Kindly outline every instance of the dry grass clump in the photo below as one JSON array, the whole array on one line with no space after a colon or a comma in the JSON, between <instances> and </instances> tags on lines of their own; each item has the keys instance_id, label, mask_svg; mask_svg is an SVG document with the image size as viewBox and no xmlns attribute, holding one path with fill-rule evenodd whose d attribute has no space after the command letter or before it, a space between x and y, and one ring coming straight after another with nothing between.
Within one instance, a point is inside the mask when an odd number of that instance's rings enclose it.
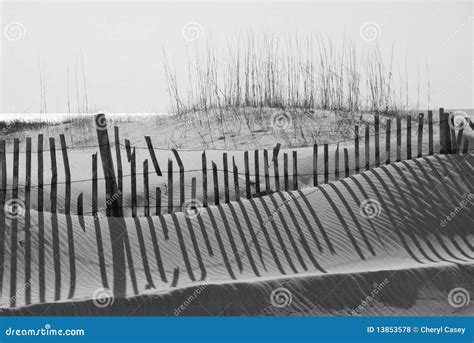
<instances>
[{"instance_id":1,"label":"dry grass clump","mask_svg":"<svg viewBox=\"0 0 474 343\"><path fill-rule=\"evenodd\" d=\"M178 77L165 55L165 69L173 113L184 114L193 111L208 111L214 108L266 107L286 109L290 108L331 110L348 112L369 111L376 113L394 113L407 110L406 105L398 104L396 99L401 99L401 94L396 94L392 73L393 63L393 48L390 63L385 64L378 46L367 47L360 55L353 42L344 39L338 48L331 39L325 39L319 36L310 36L304 39L288 35L265 34L257 35L250 32L245 35L237 34L223 51L211 40L206 41L203 48L197 44L188 46L187 66L180 69L186 70L187 79L178 81ZM183 83L188 85L182 88Z\"/></svg>"}]
</instances>

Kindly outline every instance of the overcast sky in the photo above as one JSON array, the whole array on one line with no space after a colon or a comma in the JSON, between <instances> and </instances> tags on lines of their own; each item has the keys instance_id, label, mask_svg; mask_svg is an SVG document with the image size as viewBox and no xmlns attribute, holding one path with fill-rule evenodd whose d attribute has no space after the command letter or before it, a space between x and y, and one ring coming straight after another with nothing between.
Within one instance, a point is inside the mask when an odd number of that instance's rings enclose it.
<instances>
[{"instance_id":1,"label":"overcast sky","mask_svg":"<svg viewBox=\"0 0 474 343\"><path fill-rule=\"evenodd\" d=\"M395 64L404 64L406 52L411 88L415 93L418 61L422 64L422 84L426 84L425 58L429 63L432 105L450 108L473 108L473 1L455 2L355 2L299 2L139 2L135 1L81 2L1 2L2 37L1 41L1 95L0 112L5 113L35 113L41 111L41 92L38 61L43 66L48 113L67 112L67 72L69 68L70 92L75 93L76 60L78 65L81 93L83 88L81 52L83 57L89 105L95 109L112 112L164 112L170 107L163 67L162 48L172 57L179 70L182 66L187 44L193 44L183 38L183 27L190 22L198 23L199 40L205 41L211 34L216 41L224 42L236 32L251 29L255 32L276 31L284 30L300 34L317 33L334 37L335 42L341 41L344 34L362 48L367 44L374 44L364 40L360 32L361 26L368 22L374 22L380 29L378 42L386 55L395 44ZM73 94L73 111L77 105Z\"/></svg>"}]
</instances>

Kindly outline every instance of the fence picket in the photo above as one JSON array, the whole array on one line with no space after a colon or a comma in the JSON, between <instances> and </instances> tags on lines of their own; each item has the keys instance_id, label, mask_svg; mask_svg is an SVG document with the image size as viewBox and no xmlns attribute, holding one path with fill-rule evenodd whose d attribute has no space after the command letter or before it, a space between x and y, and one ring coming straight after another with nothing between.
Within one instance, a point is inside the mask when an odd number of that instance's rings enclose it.
<instances>
[{"instance_id":1,"label":"fence picket","mask_svg":"<svg viewBox=\"0 0 474 343\"><path fill-rule=\"evenodd\" d=\"M66 214L70 214L71 200L71 175L68 155L66 142L64 134L61 134L60 137L61 148L65 173L65 200L64 213Z\"/></svg>"},{"instance_id":2,"label":"fence picket","mask_svg":"<svg viewBox=\"0 0 474 343\"><path fill-rule=\"evenodd\" d=\"M423 156L423 132L424 118L424 114L422 113L419 114L418 123L418 136L417 157L419 158Z\"/></svg>"},{"instance_id":3,"label":"fence picket","mask_svg":"<svg viewBox=\"0 0 474 343\"><path fill-rule=\"evenodd\" d=\"M52 213L56 213L57 207L57 166L56 155L55 142L54 138L49 138L50 157L51 161L51 182L50 199L51 205L50 209Z\"/></svg>"},{"instance_id":4,"label":"fence picket","mask_svg":"<svg viewBox=\"0 0 474 343\"><path fill-rule=\"evenodd\" d=\"M248 151L245 151L244 154L244 159L245 175L246 193L247 199L251 199L252 197L250 183L249 161L249 158Z\"/></svg>"},{"instance_id":5,"label":"fence picket","mask_svg":"<svg viewBox=\"0 0 474 343\"><path fill-rule=\"evenodd\" d=\"M219 189L218 182L218 176L217 165L212 161L213 176L214 192L214 201L215 205L219 205L220 203Z\"/></svg>"},{"instance_id":6,"label":"fence picket","mask_svg":"<svg viewBox=\"0 0 474 343\"><path fill-rule=\"evenodd\" d=\"M387 119L386 124L386 150L386 164L390 164L391 156L391 120L389 119Z\"/></svg>"}]
</instances>

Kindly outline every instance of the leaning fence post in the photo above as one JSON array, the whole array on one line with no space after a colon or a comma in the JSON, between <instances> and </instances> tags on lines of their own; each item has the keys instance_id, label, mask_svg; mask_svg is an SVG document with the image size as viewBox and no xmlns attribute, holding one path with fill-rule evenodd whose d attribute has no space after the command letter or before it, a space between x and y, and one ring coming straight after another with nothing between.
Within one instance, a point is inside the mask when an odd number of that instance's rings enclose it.
<instances>
[{"instance_id":1,"label":"leaning fence post","mask_svg":"<svg viewBox=\"0 0 474 343\"><path fill-rule=\"evenodd\" d=\"M117 200L114 196L117 192L117 187L115 175L115 171L111 151L107 127L107 121L104 114L100 113L95 116L96 129L98 140L100 153L106 185L106 208L107 216L113 216L117 217L122 215L121 211L119 208Z\"/></svg>"},{"instance_id":2,"label":"leaning fence post","mask_svg":"<svg viewBox=\"0 0 474 343\"><path fill-rule=\"evenodd\" d=\"M172 149L172 151L177 161L179 169L180 177L180 205L179 203L180 208L182 207L185 201L185 184L184 186L185 180L185 173L184 166L180 157L176 149Z\"/></svg>"},{"instance_id":3,"label":"leaning fence post","mask_svg":"<svg viewBox=\"0 0 474 343\"><path fill-rule=\"evenodd\" d=\"M162 173L157 160L156 156L151 140L149 136L145 136L146 143L149 151L150 155L155 171L156 172L158 176L162 176Z\"/></svg>"}]
</instances>

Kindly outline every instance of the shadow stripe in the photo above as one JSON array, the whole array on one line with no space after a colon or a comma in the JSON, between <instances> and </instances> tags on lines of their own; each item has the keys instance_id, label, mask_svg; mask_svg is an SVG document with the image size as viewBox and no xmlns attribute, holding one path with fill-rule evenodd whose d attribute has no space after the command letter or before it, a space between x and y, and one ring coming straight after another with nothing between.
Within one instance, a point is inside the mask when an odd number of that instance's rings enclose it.
<instances>
[{"instance_id":1,"label":"shadow stripe","mask_svg":"<svg viewBox=\"0 0 474 343\"><path fill-rule=\"evenodd\" d=\"M238 218L233 205L231 201L228 205L230 210L233 217L233 220L236 225L238 231L248 259L250 263L251 267L253 271L256 276L260 277L260 274L257 268L247 241L244 233L241 226L239 218Z\"/></svg>"},{"instance_id":2,"label":"shadow stripe","mask_svg":"<svg viewBox=\"0 0 474 343\"><path fill-rule=\"evenodd\" d=\"M204 241L206 245L207 250L210 256L214 256L213 251L209 238L207 231L201 216L200 215L197 217L200 228L200 230L203 236Z\"/></svg>"},{"instance_id":3,"label":"shadow stripe","mask_svg":"<svg viewBox=\"0 0 474 343\"><path fill-rule=\"evenodd\" d=\"M179 244L183 257L184 262L189 276L192 281L196 281L192 268L189 261L189 257L187 252L186 247L179 222L177 217L175 213L172 213L171 216L173 220L176 231L178 236Z\"/></svg>"},{"instance_id":4,"label":"shadow stripe","mask_svg":"<svg viewBox=\"0 0 474 343\"><path fill-rule=\"evenodd\" d=\"M320 231L331 253L334 254L336 253L334 248L322 224L313 208L309 202L305 194L300 190L297 191L303 201L310 212ZM297 198L295 198L295 202L299 202ZM319 190L323 187L318 187Z\"/></svg>"},{"instance_id":5,"label":"shadow stripe","mask_svg":"<svg viewBox=\"0 0 474 343\"><path fill-rule=\"evenodd\" d=\"M306 215L301 206L297 200L297 197L292 196L292 201L296 206L298 210L298 212L303 219L305 223L306 227L317 247L319 251L319 252L323 252L323 248L312 227ZM282 192L277 192L284 201L287 201ZM292 208L288 204L288 208Z\"/></svg>"},{"instance_id":6,"label":"shadow stripe","mask_svg":"<svg viewBox=\"0 0 474 343\"><path fill-rule=\"evenodd\" d=\"M257 234L254 230L246 209L245 210L245 206L243 206L242 201L239 201L238 204L243 215L253 243L257 251L257 253L262 264L266 272L267 270L263 256L263 253L259 242L257 238Z\"/></svg>"},{"instance_id":7,"label":"shadow stripe","mask_svg":"<svg viewBox=\"0 0 474 343\"><path fill-rule=\"evenodd\" d=\"M160 250L156 234L156 230L154 224L154 223L151 217L147 217L149 228L155 255L156 262L158 267L161 279L164 283L167 283L166 272L165 274L164 267L162 261Z\"/></svg>"},{"instance_id":8,"label":"shadow stripe","mask_svg":"<svg viewBox=\"0 0 474 343\"><path fill-rule=\"evenodd\" d=\"M267 230L265 223L263 221L259 211L253 198L252 197L249 201L260 225L261 230L257 231L257 235L259 232L263 232L269 248L277 267L282 274L286 274L280 261L279 260L272 242Z\"/></svg>"},{"instance_id":9,"label":"shadow stripe","mask_svg":"<svg viewBox=\"0 0 474 343\"><path fill-rule=\"evenodd\" d=\"M320 190L332 208L334 212L345 231L353 246L360 258L364 260L366 259L364 255L358 245L347 224L336 205L327 192L325 190L323 186Z\"/></svg>"},{"instance_id":10,"label":"shadow stripe","mask_svg":"<svg viewBox=\"0 0 474 343\"><path fill-rule=\"evenodd\" d=\"M217 241L227 270L231 278L235 280L236 279L231 266L221 238L219 232L218 226L217 225L213 214L209 207L206 208L206 209L210 219Z\"/></svg>"},{"instance_id":11,"label":"shadow stripe","mask_svg":"<svg viewBox=\"0 0 474 343\"><path fill-rule=\"evenodd\" d=\"M368 249L373 256L376 256L374 249L371 244L370 241L362 228L358 219L354 214L353 210L344 197L344 196L334 184L329 185L337 195L345 207L347 212L348 212L357 228L362 238Z\"/></svg>"},{"instance_id":12,"label":"shadow stripe","mask_svg":"<svg viewBox=\"0 0 474 343\"><path fill-rule=\"evenodd\" d=\"M297 220L293 211L289 205L286 201L287 199L283 196L282 192L277 192L280 197L283 201L288 212L289 212L291 219L293 222L298 232L300 239L300 241L306 253L313 264L315 268L325 273L327 272L319 265L319 264L316 260L311 250L303 232L297 221Z\"/></svg>"},{"instance_id":13,"label":"shadow stripe","mask_svg":"<svg viewBox=\"0 0 474 343\"><path fill-rule=\"evenodd\" d=\"M406 241L403 235L405 233L400 230L398 223L394 219L392 213L389 208L382 196L371 180L366 176L362 173L361 175L366 181L376 195L376 197L380 202L384 212L387 213L388 218L398 237L405 249L408 253L413 259L421 264L424 264L414 253L409 246ZM426 257L423 250L420 250L421 247L411 231L409 229L406 235L410 237L415 244L418 250ZM353 181L358 182L354 177ZM426 258L431 261L433 261L428 257ZM391 200L393 203L393 194ZM390 191L389 194L390 197Z\"/></svg>"},{"instance_id":14,"label":"shadow stripe","mask_svg":"<svg viewBox=\"0 0 474 343\"><path fill-rule=\"evenodd\" d=\"M155 288L155 287L152 276L151 275L146 248L145 244L141 225L140 221L137 217L133 217L137 234L138 242L140 247L140 251L142 258L143 267L145 272L147 283L146 287L149 288Z\"/></svg>"},{"instance_id":15,"label":"shadow stripe","mask_svg":"<svg viewBox=\"0 0 474 343\"><path fill-rule=\"evenodd\" d=\"M270 194L269 197L273 204L276 210L275 211L277 212L284 229L289 239L293 249L301 265L306 272L308 269L305 262L301 255L293 237L289 229L288 225L283 216L280 209L278 204L274 196ZM294 225L297 225L297 221L296 224Z\"/></svg>"},{"instance_id":16,"label":"shadow stripe","mask_svg":"<svg viewBox=\"0 0 474 343\"><path fill-rule=\"evenodd\" d=\"M242 273L243 269L243 267L239 254L238 250L235 243L233 235L228 222L227 217L223 210L222 206L218 205L217 208L220 215L230 243L231 245L232 250L237 263L240 273Z\"/></svg>"},{"instance_id":17,"label":"shadow stripe","mask_svg":"<svg viewBox=\"0 0 474 343\"><path fill-rule=\"evenodd\" d=\"M193 225L190 219L185 216L185 222L186 220L187 227L190 233L191 238L198 262L199 266L201 270L201 280L203 280L206 278L207 272L201 256L201 255L198 242L197 242L195 234L193 229Z\"/></svg>"}]
</instances>

